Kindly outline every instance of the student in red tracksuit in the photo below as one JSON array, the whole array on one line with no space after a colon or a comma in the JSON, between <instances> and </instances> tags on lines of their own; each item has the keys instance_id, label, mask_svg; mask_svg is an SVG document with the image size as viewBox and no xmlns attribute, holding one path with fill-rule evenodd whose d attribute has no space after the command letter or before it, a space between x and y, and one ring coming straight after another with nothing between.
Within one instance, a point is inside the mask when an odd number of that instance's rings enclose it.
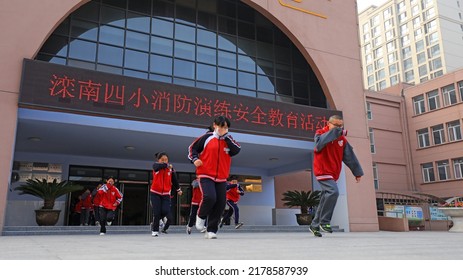
<instances>
[{"instance_id":1,"label":"student in red tracksuit","mask_svg":"<svg viewBox=\"0 0 463 280\"><path fill-rule=\"evenodd\" d=\"M349 168L355 177L356 181L360 182L361 178L364 174L360 164L351 146L346 139L347 131L343 129L343 120L341 116L334 115L329 118L327 126L316 131L313 164L313 171L315 176L321 187L321 198L314 217L308 230L316 237L322 237L320 231L330 233L332 232L330 223L339 194L338 186L336 182L339 178L343 162Z\"/></svg>"},{"instance_id":2,"label":"student in red tracksuit","mask_svg":"<svg viewBox=\"0 0 463 280\"><path fill-rule=\"evenodd\" d=\"M156 161L153 165L153 178L150 190L150 204L151 202L153 220L151 227L153 237L159 237L159 227L160 219L170 216L171 206L171 190L173 185L180 196L182 193L174 170L172 164L168 163L168 156L165 152L155 153Z\"/></svg>"},{"instance_id":3,"label":"student in red tracksuit","mask_svg":"<svg viewBox=\"0 0 463 280\"><path fill-rule=\"evenodd\" d=\"M100 235L105 235L106 231L106 225L111 225L115 217L115 211L122 201L123 197L119 190L114 186L114 177L109 177L106 182L106 184L102 185L98 192L100 199L99 215L100 217Z\"/></svg>"},{"instance_id":4,"label":"student in red tracksuit","mask_svg":"<svg viewBox=\"0 0 463 280\"><path fill-rule=\"evenodd\" d=\"M192 193L191 206L189 218L189 222L188 222L186 230L187 234L191 234L191 230L193 226L196 222L197 210L198 212L199 205L202 199L202 194L201 189L199 186L199 179L195 179L191 184L192 188Z\"/></svg>"},{"instance_id":5,"label":"student in red tracksuit","mask_svg":"<svg viewBox=\"0 0 463 280\"><path fill-rule=\"evenodd\" d=\"M244 195L244 191L236 179L234 179L229 182L227 182L227 192L226 194L227 204L229 207L228 211L226 211L219 225L219 228L223 226L224 221L228 220L234 214L235 229L238 229L244 224L239 222L239 211L238 202L240 198L240 197Z\"/></svg>"},{"instance_id":6,"label":"student in red tracksuit","mask_svg":"<svg viewBox=\"0 0 463 280\"><path fill-rule=\"evenodd\" d=\"M214 119L212 126L208 132L194 141L189 147L189 153L188 157L192 163L196 166L196 174L200 181L200 187L203 194L203 198L200 204L196 221L196 228L199 230L204 230L206 218L208 221L207 230L205 237L209 239L216 239L220 219L225 207L226 199L226 182L229 175L231 164L231 158L240 152L241 147L231 136L228 132L230 125L230 120L224 116L219 116Z\"/></svg>"},{"instance_id":7,"label":"student in red tracksuit","mask_svg":"<svg viewBox=\"0 0 463 280\"><path fill-rule=\"evenodd\" d=\"M82 200L82 207L80 221L80 225L85 225L85 226L89 225L90 215L90 214L93 209L92 201L92 197L91 193L89 189L86 189L82 195L81 194Z\"/></svg>"}]
</instances>

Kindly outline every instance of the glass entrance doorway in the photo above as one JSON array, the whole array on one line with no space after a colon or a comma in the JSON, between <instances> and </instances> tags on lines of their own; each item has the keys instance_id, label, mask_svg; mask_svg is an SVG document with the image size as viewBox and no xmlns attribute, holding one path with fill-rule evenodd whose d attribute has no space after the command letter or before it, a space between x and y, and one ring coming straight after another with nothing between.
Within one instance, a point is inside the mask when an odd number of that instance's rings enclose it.
<instances>
[{"instance_id":1,"label":"glass entrance doorway","mask_svg":"<svg viewBox=\"0 0 463 280\"><path fill-rule=\"evenodd\" d=\"M120 211L121 214L119 224L124 225L146 225L150 223L148 214L150 210L149 203L149 184L146 182L127 182L123 181L119 183L120 189L123 194L123 200Z\"/></svg>"}]
</instances>

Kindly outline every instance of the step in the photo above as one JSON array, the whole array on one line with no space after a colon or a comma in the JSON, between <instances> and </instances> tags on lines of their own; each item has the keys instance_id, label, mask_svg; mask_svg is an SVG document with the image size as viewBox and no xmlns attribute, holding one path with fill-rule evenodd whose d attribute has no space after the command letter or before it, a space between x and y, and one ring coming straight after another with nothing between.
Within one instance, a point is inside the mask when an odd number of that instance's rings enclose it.
<instances>
[{"instance_id":1,"label":"step","mask_svg":"<svg viewBox=\"0 0 463 280\"><path fill-rule=\"evenodd\" d=\"M39 235L93 235L99 233L100 226L5 226L2 232L2 236L16 236ZM234 226L229 226L225 225L219 230L223 232L231 231L254 232L308 232L308 226L293 226L271 225L244 225L239 229L235 229ZM149 225L137 226L118 226L107 226L107 232L110 232L114 234L142 234L151 232ZM182 226L174 225L169 227L168 233L185 233L186 226ZM344 230L332 225L333 231L338 232L343 232Z\"/></svg>"}]
</instances>

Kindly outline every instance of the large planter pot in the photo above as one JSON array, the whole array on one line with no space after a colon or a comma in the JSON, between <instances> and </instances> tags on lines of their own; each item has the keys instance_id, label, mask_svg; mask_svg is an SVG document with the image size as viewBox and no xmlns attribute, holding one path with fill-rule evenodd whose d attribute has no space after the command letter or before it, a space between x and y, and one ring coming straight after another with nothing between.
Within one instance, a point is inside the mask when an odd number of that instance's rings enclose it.
<instances>
[{"instance_id":1,"label":"large planter pot","mask_svg":"<svg viewBox=\"0 0 463 280\"><path fill-rule=\"evenodd\" d=\"M39 226L54 226L58 221L61 210L47 209L38 209L40 210L35 210L36 214L36 221Z\"/></svg>"},{"instance_id":2,"label":"large planter pot","mask_svg":"<svg viewBox=\"0 0 463 280\"><path fill-rule=\"evenodd\" d=\"M449 230L449 232L463 232L463 207L444 207L440 208L437 208L440 210L446 215L450 217L450 218L453 222L453 226Z\"/></svg>"},{"instance_id":3,"label":"large planter pot","mask_svg":"<svg viewBox=\"0 0 463 280\"><path fill-rule=\"evenodd\" d=\"M309 214L295 214L297 219L297 223L300 225L310 225L312 221L312 216Z\"/></svg>"}]
</instances>

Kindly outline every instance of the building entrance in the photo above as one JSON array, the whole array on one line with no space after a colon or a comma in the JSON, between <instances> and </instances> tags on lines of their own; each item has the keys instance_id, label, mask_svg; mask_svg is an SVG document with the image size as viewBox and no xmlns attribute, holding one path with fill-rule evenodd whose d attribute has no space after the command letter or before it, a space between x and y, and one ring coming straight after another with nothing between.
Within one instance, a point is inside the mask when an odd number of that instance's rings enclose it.
<instances>
[{"instance_id":1,"label":"building entrance","mask_svg":"<svg viewBox=\"0 0 463 280\"><path fill-rule=\"evenodd\" d=\"M119 184L120 189L123 194L123 201L120 207L120 216L119 223L122 225L146 225L150 223L148 214L150 210L149 203L149 186L148 182L136 182L124 181Z\"/></svg>"}]
</instances>

